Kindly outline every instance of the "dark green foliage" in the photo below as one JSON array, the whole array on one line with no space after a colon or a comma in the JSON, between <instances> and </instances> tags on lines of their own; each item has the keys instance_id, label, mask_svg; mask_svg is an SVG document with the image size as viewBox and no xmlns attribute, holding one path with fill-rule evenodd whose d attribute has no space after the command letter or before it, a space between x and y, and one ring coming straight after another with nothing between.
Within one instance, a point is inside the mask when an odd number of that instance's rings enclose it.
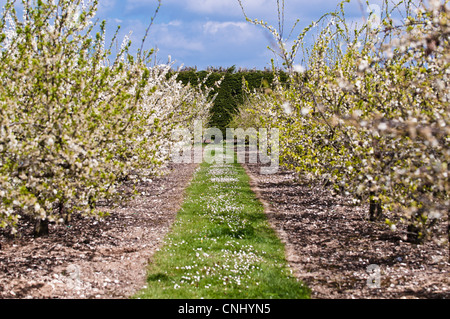
<instances>
[{"instance_id":1,"label":"dark green foliage","mask_svg":"<svg viewBox=\"0 0 450 319\"><path fill-rule=\"evenodd\" d=\"M227 69L222 68L210 70L212 73L205 83L206 87L213 87L215 83L223 78L220 87L215 89L211 94L217 94L214 104L210 111L211 114L209 126L221 129L224 133L234 114L239 111L239 106L244 102L245 94L243 88L244 78L250 90L262 88L269 88L270 83L272 83L274 79L273 71L269 70L242 70L236 71L234 66ZM184 69L178 75L178 79L184 84L190 83L193 87L199 85L209 73L208 71L198 71L194 69ZM282 83L287 82L288 75L281 72L279 75Z\"/></svg>"}]
</instances>

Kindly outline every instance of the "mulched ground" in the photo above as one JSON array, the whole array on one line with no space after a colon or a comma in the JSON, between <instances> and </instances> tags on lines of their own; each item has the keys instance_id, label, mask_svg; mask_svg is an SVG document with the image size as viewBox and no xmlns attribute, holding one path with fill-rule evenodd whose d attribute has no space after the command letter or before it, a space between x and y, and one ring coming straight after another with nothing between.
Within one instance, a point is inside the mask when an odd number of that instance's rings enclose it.
<instances>
[{"instance_id":1,"label":"mulched ground","mask_svg":"<svg viewBox=\"0 0 450 319\"><path fill-rule=\"evenodd\" d=\"M281 171L274 175L259 175L259 165L244 165L252 180L253 188L265 206L272 225L285 243L288 260L295 274L312 289L312 297L318 299L383 298L450 298L450 270L448 242L430 241L422 245L414 245L405 241L404 229L400 228L394 233L387 226L367 221L367 207L353 207L348 198L331 196L329 190L319 186L302 185L296 182L293 172ZM97 222L88 218L76 217L69 226L51 226L49 237L36 239L32 237L28 221L24 221L19 232L20 236L12 237L0 229L0 298L127 298L131 296L146 284L146 268L152 255L161 245L172 224L183 199L183 191L190 181L197 165L178 165L169 167L169 174L139 187L143 194L120 208L111 211L111 216L103 221ZM367 281L369 275L367 267L374 264L380 267L381 288L368 288ZM437 231L438 237L444 237L448 220L443 220Z\"/></svg>"},{"instance_id":2,"label":"mulched ground","mask_svg":"<svg viewBox=\"0 0 450 319\"><path fill-rule=\"evenodd\" d=\"M117 209L110 210L111 216L100 222L93 219L75 216L68 226L50 225L50 236L46 238L33 238L29 221L23 220L18 236L12 237L4 230L0 230L0 298L129 298L146 284L146 268L152 255L161 245L182 203L184 190L190 181L197 165L178 164L167 167L168 174L154 179L152 183L138 186L141 195Z\"/></svg>"},{"instance_id":3,"label":"mulched ground","mask_svg":"<svg viewBox=\"0 0 450 319\"><path fill-rule=\"evenodd\" d=\"M260 175L260 166L248 164L244 165L251 178L253 188L265 206L271 224L285 243L288 260L296 276L307 284L312 290L312 298L319 299L372 299L428 298L433 299L450 298L450 280L449 245L446 239L447 220L443 220L436 230L437 238L422 245L416 245L406 242L405 228L400 227L395 231L390 230L388 226L378 223L372 223L368 221L367 207L353 207L350 198L332 197L330 190L320 186L303 185L297 182L295 173L283 171L273 175ZM366 268L371 265L377 265L380 275L380 288L368 288L368 278L375 278Z\"/></svg>"}]
</instances>

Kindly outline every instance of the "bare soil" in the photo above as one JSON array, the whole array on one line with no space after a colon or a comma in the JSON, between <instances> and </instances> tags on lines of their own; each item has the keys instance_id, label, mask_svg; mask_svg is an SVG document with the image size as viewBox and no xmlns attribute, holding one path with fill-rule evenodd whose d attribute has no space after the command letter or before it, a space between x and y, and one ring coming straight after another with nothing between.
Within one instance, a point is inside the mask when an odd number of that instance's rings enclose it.
<instances>
[{"instance_id":1,"label":"bare soil","mask_svg":"<svg viewBox=\"0 0 450 319\"><path fill-rule=\"evenodd\" d=\"M99 222L89 217L75 216L69 225L50 225L50 236L43 238L33 238L29 220L21 221L18 235L12 236L5 230L0 230L0 298L60 298L65 299L112 298L116 299L129 298L146 284L147 265L153 254L162 244L165 236L169 231L183 200L184 190L189 183L197 166L193 164L176 164L166 168L167 174L154 179L151 183L141 184L138 188L140 195L118 208L109 209L110 216Z\"/></svg>"},{"instance_id":2,"label":"bare soil","mask_svg":"<svg viewBox=\"0 0 450 319\"><path fill-rule=\"evenodd\" d=\"M448 221L444 219L435 229L436 237L422 245L416 245L406 242L405 229L390 230L385 224L367 222L367 207L356 207L350 204L351 199L332 195L328 189L319 185L303 185L297 182L294 172L282 171L273 175L260 175L260 165L244 165L251 179L252 187L264 205L271 224L285 244L287 258L295 275L312 289L312 298L319 299L420 298L437 299L450 297L450 269L448 240L444 240ZM197 165L176 164L167 168L167 174L139 187L141 195L119 208L110 210L110 216L101 222L87 217L75 216L69 225L50 225L50 237L33 239L29 220L23 220L18 235L12 237L6 230L0 230L0 298L101 298L129 298L146 284L147 266L153 255L161 246L182 203L185 188L189 184ZM366 268L374 264L380 271L380 288L369 288L367 280L372 276Z\"/></svg>"},{"instance_id":3,"label":"bare soil","mask_svg":"<svg viewBox=\"0 0 450 319\"><path fill-rule=\"evenodd\" d=\"M356 207L350 204L352 199L331 195L331 190L319 185L303 185L297 181L295 173L288 171L281 171L273 175L260 175L260 166L256 164L248 164L244 166L251 179L253 189L264 205L271 224L285 244L287 258L295 275L312 289L312 299L398 299L405 298L446 299L450 298L450 276L449 249L446 218L434 229L435 238L417 246L406 241L406 227L392 231L385 223L368 222L368 207ZM376 273L367 271L369 266L378 271L379 278ZM374 280L368 285L369 278ZM390 218L386 212L384 218Z\"/></svg>"}]
</instances>

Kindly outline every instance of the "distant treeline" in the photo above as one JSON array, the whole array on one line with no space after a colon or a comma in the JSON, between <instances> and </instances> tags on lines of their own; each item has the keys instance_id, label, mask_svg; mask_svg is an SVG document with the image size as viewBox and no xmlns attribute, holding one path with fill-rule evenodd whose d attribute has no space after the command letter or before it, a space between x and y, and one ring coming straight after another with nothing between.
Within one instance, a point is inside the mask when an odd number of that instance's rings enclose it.
<instances>
[{"instance_id":1,"label":"distant treeline","mask_svg":"<svg viewBox=\"0 0 450 319\"><path fill-rule=\"evenodd\" d=\"M249 90L258 89L270 89L274 79L274 75L273 71L268 69L262 70L251 70L241 69L237 70L233 67L228 68L211 68L206 71L198 71L192 68L182 69L177 78L184 84L190 83L192 86L196 86L204 81L206 76L211 72L211 74L204 84L210 88L223 77L220 87L215 89L211 94L218 94L211 110L211 119L209 125L211 127L216 127L224 131L235 113L239 111L239 105L243 103L245 97L243 87L243 78L247 83ZM281 71L277 71L280 77L282 83L287 82L288 78L287 74Z\"/></svg>"}]
</instances>

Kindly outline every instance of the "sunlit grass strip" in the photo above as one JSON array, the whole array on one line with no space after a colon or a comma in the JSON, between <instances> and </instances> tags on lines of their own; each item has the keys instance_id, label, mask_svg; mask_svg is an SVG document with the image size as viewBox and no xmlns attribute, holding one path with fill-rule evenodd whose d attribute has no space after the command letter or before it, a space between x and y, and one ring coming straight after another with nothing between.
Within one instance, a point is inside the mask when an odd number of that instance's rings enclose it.
<instances>
[{"instance_id":1,"label":"sunlit grass strip","mask_svg":"<svg viewBox=\"0 0 450 319\"><path fill-rule=\"evenodd\" d=\"M309 298L309 289L294 277L285 260L284 247L268 223L261 204L250 188L248 176L239 164L229 164L221 166L202 163L187 191L187 196L170 235L166 239L163 248L156 253L149 267L147 287L138 293L134 298L169 299L249 299L294 299Z\"/></svg>"}]
</instances>

